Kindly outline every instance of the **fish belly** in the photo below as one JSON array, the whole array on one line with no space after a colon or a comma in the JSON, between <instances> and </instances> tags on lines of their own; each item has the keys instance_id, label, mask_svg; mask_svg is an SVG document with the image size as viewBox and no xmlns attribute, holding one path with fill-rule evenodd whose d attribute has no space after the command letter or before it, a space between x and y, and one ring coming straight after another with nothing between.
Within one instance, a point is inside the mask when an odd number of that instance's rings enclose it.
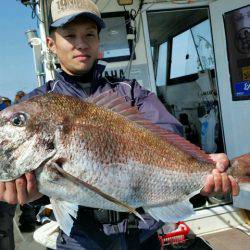
<instances>
[{"instance_id":1,"label":"fish belly","mask_svg":"<svg viewBox=\"0 0 250 250\"><path fill-rule=\"evenodd\" d=\"M201 189L207 173L184 173L160 168L156 169L151 166L144 166L131 161L128 165L116 164L103 165L92 162L89 166L85 167L83 172L82 164L74 166L70 164L64 165L64 170L102 191L104 193L135 208L142 207L149 207L160 206L173 203L184 200L193 192ZM104 209L119 211L126 211L124 208L104 198L97 193L79 184L57 175L53 176L50 168L44 168L38 175L39 191L50 197L58 198L64 200L83 206Z\"/></svg>"}]
</instances>

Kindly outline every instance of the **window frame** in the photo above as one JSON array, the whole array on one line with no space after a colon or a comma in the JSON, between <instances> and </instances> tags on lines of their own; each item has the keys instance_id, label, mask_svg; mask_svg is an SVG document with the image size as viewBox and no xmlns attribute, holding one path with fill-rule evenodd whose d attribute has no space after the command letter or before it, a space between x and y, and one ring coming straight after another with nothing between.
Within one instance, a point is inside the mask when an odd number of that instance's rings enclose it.
<instances>
[{"instance_id":1,"label":"window frame","mask_svg":"<svg viewBox=\"0 0 250 250\"><path fill-rule=\"evenodd\" d=\"M112 62L127 61L131 60L131 56L133 56L132 61L136 59L136 56L135 51L133 51L133 41L131 40L126 40L128 41L129 49L130 54L128 55L113 57L106 58L104 57L100 59L107 62ZM125 17L124 18L126 25L126 32L128 35L130 28L130 21L129 12L127 11L119 11L121 12L116 12L102 13L101 16L105 23L105 18L121 17ZM131 54L133 53L133 55Z\"/></svg>"}]
</instances>

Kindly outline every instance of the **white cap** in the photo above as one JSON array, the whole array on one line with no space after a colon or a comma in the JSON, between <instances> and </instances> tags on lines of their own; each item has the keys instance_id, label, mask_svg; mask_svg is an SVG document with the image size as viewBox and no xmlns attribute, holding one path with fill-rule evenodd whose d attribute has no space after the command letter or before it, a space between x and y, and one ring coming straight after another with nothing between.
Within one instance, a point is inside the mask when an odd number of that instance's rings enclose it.
<instances>
[{"instance_id":1,"label":"white cap","mask_svg":"<svg viewBox=\"0 0 250 250\"><path fill-rule=\"evenodd\" d=\"M90 0L53 0L51 4L51 12L52 22L50 26L51 27L56 27L54 28L60 27L72 21L77 17L79 16L83 16L90 19L95 22L99 30L100 30L105 27L105 24L102 18L98 8L96 4Z\"/></svg>"}]
</instances>

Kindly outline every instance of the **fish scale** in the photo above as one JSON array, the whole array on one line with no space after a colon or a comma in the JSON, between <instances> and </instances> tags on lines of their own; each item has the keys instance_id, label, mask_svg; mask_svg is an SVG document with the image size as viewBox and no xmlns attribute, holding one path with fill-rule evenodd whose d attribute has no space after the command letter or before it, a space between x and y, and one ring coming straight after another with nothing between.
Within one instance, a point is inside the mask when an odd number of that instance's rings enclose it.
<instances>
[{"instance_id":1,"label":"fish scale","mask_svg":"<svg viewBox=\"0 0 250 250\"><path fill-rule=\"evenodd\" d=\"M161 187L166 185L167 180L174 180L172 176L177 176L178 168L173 174L169 167L169 171L164 171L164 169L159 169L152 165L153 162L166 168L169 166L168 161L160 162L159 156L155 154L155 158L153 160L151 153L145 150L142 152L140 147L132 149L135 145L131 143L123 143L124 136L127 142L130 138L122 133L122 135L112 132L107 134L107 129L104 128L100 129L94 133L95 127L87 126L88 132L93 136L85 143L82 138L76 136L81 130L72 128L72 132L62 139L66 151L60 151L62 155L66 154L68 146L78 147L71 151L73 155L76 151L77 156L67 156L74 161L67 160L63 168L70 173L74 169L73 175L77 174L83 178L92 185L100 188L107 193L134 206L144 206L143 201L138 200L127 200L124 196L124 190L133 190L132 187L137 186L137 182L141 180L148 180L140 182L140 190L143 194L144 199L148 197L154 197L156 200L148 199L152 203L161 204L165 201L171 202L167 196L166 190ZM85 152L89 159L85 161L95 162L93 164L89 164L88 171L85 171L86 175L80 173L84 167L84 162L78 165L78 161L83 157L77 153L80 152ZM197 171L195 178L200 185L199 188L201 188L203 184L200 180L203 176L207 175L208 171L206 172ZM115 179L119 174L129 181L125 183L125 181L116 183ZM181 190L181 188L175 188L175 180L169 186L173 190L167 190L173 193L177 190ZM113 152L108 156L112 157L107 157L106 151L107 145L111 142L112 147L107 147ZM189 190L193 191L198 188L193 179L193 185L189 185ZM94 178L95 182L94 183L92 177L96 172L100 173L100 178ZM142 158L139 162L137 158L140 153L142 153ZM114 147L114 145L127 145L121 149L119 146ZM129 150L133 150L133 154L128 154ZM98 165L98 169L90 167ZM80 128L86 131L86 127ZM118 191L112 192L115 188ZM71 168L73 164L75 168ZM192 190L192 186L194 186L194 190ZM164 195L160 193L164 191ZM111 168L109 164L113 165ZM121 161L121 155L123 156ZM148 171L144 169L150 169Z\"/></svg>"}]
</instances>

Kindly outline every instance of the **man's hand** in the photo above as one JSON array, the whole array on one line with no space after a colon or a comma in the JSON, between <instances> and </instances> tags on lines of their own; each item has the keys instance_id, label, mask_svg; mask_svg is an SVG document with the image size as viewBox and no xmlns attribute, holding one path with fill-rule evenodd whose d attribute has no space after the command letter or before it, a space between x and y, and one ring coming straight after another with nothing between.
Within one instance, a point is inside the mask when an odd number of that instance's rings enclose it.
<instances>
[{"instance_id":1,"label":"man's hand","mask_svg":"<svg viewBox=\"0 0 250 250\"><path fill-rule=\"evenodd\" d=\"M226 155L222 153L220 154L210 154L211 159L215 161L216 163L216 169L213 170L212 174L207 177L204 187L201 192L201 194L205 196L209 196L219 194L226 194L230 192L231 192L233 196L235 196L239 194L239 187L236 181L233 177L226 174L225 172L227 169L229 165L229 161Z\"/></svg>"},{"instance_id":2,"label":"man's hand","mask_svg":"<svg viewBox=\"0 0 250 250\"><path fill-rule=\"evenodd\" d=\"M40 198L43 195L38 192L37 187L35 176L33 173L28 173L14 181L6 182L0 182L0 201L4 201L11 204L16 204L18 203L22 205Z\"/></svg>"}]
</instances>

